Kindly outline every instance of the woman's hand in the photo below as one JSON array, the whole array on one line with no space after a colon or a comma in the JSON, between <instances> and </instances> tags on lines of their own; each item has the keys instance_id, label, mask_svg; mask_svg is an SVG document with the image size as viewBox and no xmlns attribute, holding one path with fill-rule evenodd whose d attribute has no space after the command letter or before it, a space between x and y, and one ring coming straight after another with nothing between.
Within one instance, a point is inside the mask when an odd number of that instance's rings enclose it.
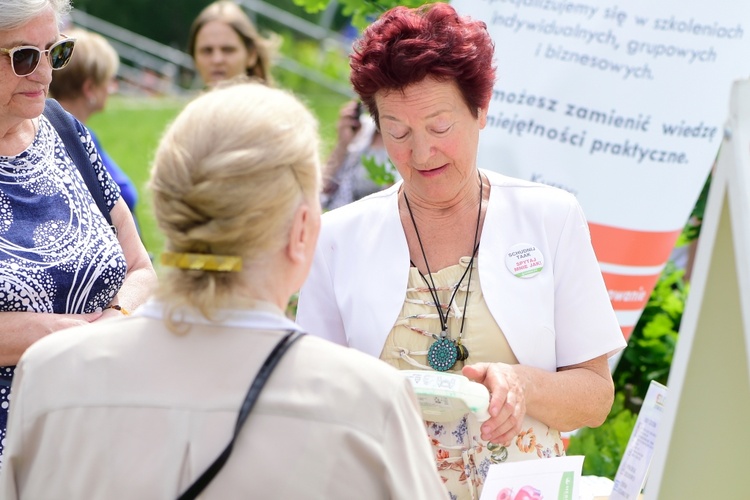
<instances>
[{"instance_id":1,"label":"woman's hand","mask_svg":"<svg viewBox=\"0 0 750 500\"><path fill-rule=\"evenodd\" d=\"M121 318L127 316L119 310L110 307L103 310L101 316L96 320L98 321L108 319L117 318Z\"/></svg>"},{"instance_id":2,"label":"woman's hand","mask_svg":"<svg viewBox=\"0 0 750 500\"><path fill-rule=\"evenodd\" d=\"M519 376L514 370L513 366L502 363L478 363L465 366L462 371L463 375L472 380L486 386L490 393L490 403L489 407L490 419L483 423L481 427L481 439L505 446L509 446L512 440L521 430L522 422L526 412L526 404L525 389Z\"/></svg>"},{"instance_id":3,"label":"woman's hand","mask_svg":"<svg viewBox=\"0 0 750 500\"><path fill-rule=\"evenodd\" d=\"M36 341L52 333L68 328L85 325L102 317L103 312L97 312L85 314L61 314L18 312L1 312L0 319L4 325L0 332L0 366L12 366L16 364L25 350Z\"/></svg>"},{"instance_id":4,"label":"woman's hand","mask_svg":"<svg viewBox=\"0 0 750 500\"><path fill-rule=\"evenodd\" d=\"M37 323L40 334L34 341L48 334L73 327L82 326L97 320L103 315L102 311L84 314L58 314L36 313L18 313L28 316L24 318L32 324Z\"/></svg>"},{"instance_id":5,"label":"woman's hand","mask_svg":"<svg viewBox=\"0 0 750 500\"><path fill-rule=\"evenodd\" d=\"M477 363L463 367L463 375L486 386L490 392L490 403L489 412L492 417L481 425L481 439L506 446L520 432L524 417L528 415L561 432L570 431L584 426L595 427L603 423L611 408L614 396L614 389L606 354L574 365L558 368L554 373L527 365L496 363Z\"/></svg>"}]
</instances>

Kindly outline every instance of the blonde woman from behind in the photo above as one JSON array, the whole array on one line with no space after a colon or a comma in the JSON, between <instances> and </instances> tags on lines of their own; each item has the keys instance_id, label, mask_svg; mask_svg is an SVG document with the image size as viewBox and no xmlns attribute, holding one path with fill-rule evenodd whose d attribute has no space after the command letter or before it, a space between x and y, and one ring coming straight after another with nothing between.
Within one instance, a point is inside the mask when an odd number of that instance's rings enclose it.
<instances>
[{"instance_id":1,"label":"blonde woman from behind","mask_svg":"<svg viewBox=\"0 0 750 500\"><path fill-rule=\"evenodd\" d=\"M70 498L177 498L201 475L231 440L240 405L261 364L280 339L299 326L284 316L285 304L307 276L320 227L318 127L310 112L292 94L257 83L241 83L207 92L188 105L166 132L157 151L150 184L156 218L168 246L161 259L168 267L156 297L120 322L68 330L34 344L18 365L5 469L0 480L0 497L5 499ZM238 436L230 458L200 498L436 499L447 498L435 468L413 394L404 376L380 361L307 334L290 347L271 376Z\"/></svg>"}]
</instances>

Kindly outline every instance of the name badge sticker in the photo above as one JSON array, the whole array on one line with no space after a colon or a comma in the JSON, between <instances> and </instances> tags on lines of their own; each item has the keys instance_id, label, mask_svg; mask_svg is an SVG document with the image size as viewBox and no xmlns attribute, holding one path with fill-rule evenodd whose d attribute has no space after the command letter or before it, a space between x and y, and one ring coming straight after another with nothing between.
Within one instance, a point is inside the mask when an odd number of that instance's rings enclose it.
<instances>
[{"instance_id":1,"label":"name badge sticker","mask_svg":"<svg viewBox=\"0 0 750 500\"><path fill-rule=\"evenodd\" d=\"M519 243L512 246L506 254L505 261L508 270L515 276L519 278L531 278L536 276L543 269L544 261L542 253L533 244L525 243Z\"/></svg>"}]
</instances>

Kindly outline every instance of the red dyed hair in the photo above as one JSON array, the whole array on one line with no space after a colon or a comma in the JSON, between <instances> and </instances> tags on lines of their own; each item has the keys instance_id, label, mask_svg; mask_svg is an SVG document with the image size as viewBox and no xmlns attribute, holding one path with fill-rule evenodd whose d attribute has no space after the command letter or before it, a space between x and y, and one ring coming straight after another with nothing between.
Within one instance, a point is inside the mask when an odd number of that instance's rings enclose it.
<instances>
[{"instance_id":1,"label":"red dyed hair","mask_svg":"<svg viewBox=\"0 0 750 500\"><path fill-rule=\"evenodd\" d=\"M495 80L496 69L493 63L494 46L485 23L465 16L459 16L453 7L444 3L432 3L413 9L401 6L390 9L364 31L362 38L356 43L350 59L351 74L350 79L354 89L379 125L379 117L375 104L374 95L381 90L401 90L428 77L456 82L466 103L474 117L478 117L478 110L489 105Z\"/></svg>"}]
</instances>

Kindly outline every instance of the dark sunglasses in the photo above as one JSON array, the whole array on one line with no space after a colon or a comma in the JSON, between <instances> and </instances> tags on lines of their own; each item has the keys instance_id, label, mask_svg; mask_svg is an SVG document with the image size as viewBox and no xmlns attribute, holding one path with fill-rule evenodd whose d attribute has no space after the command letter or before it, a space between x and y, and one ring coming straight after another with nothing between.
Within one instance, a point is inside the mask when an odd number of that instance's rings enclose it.
<instances>
[{"instance_id":1,"label":"dark sunglasses","mask_svg":"<svg viewBox=\"0 0 750 500\"><path fill-rule=\"evenodd\" d=\"M49 49L43 50L33 46L21 46L10 49L0 48L0 52L8 54L10 58L12 70L17 77L24 77L34 73L40 63L42 54L46 55L53 70L58 70L64 68L70 60L73 52L76 40L73 38L65 38L52 45Z\"/></svg>"}]
</instances>

